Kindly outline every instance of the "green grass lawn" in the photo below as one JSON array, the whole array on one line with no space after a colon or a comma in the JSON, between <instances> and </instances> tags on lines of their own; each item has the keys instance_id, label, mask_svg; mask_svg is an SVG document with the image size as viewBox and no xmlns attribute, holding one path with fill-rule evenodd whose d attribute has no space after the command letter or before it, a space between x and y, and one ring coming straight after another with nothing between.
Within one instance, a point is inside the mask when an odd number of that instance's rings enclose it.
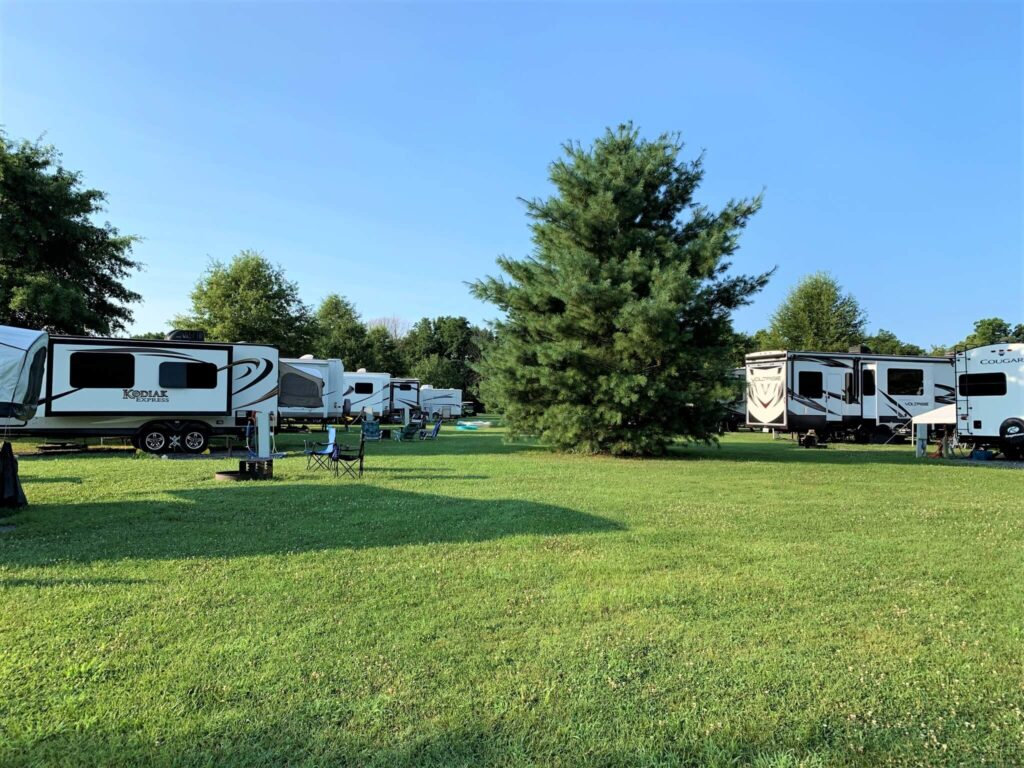
<instances>
[{"instance_id":1,"label":"green grass lawn","mask_svg":"<svg viewBox=\"0 0 1024 768\"><path fill-rule=\"evenodd\" d=\"M369 445L366 477L359 482L308 472L301 457L277 461L272 483L225 485L212 476L231 461L171 461L122 455L22 458L22 478L31 503L0 535L0 764L145 765L731 765L1024 765L1024 510L1021 471L915 461L910 448L840 446L814 452L760 434L728 436L720 448L682 448L670 459L640 461L552 455L532 445L506 445L497 430L461 434L446 429L435 443Z\"/></svg>"}]
</instances>

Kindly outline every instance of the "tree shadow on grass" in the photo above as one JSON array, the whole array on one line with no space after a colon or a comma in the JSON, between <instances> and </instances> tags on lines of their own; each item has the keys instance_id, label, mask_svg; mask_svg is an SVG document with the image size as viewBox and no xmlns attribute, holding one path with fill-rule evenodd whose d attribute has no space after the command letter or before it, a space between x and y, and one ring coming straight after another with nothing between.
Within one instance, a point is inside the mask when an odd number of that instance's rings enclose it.
<instances>
[{"instance_id":1,"label":"tree shadow on grass","mask_svg":"<svg viewBox=\"0 0 1024 768\"><path fill-rule=\"evenodd\" d=\"M569 508L516 499L478 500L419 493L357 483L303 484L272 482L228 486L211 480L206 488L172 491L169 499L31 506L10 519L18 528L0 538L0 564L15 566L50 565L61 561L86 562L131 559L173 559L195 557L234 557L347 548L351 549L486 541L513 536L540 536L601 533L625 529L620 523Z\"/></svg>"},{"instance_id":2,"label":"tree shadow on grass","mask_svg":"<svg viewBox=\"0 0 1024 768\"><path fill-rule=\"evenodd\" d=\"M725 442L717 446L674 446L664 458L672 460L691 461L705 460L739 462L771 462L778 463L859 465L872 464L897 464L920 467L924 462L915 458L912 446L898 446L906 450L848 444L831 445L826 448L804 448L794 442L767 440L763 442Z\"/></svg>"}]
</instances>

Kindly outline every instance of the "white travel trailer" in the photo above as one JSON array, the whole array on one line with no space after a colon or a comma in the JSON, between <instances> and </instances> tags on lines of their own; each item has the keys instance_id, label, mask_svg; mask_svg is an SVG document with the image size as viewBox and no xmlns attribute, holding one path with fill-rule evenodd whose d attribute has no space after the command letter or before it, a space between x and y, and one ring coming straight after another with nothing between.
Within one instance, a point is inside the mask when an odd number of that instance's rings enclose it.
<instances>
[{"instance_id":1,"label":"white travel trailer","mask_svg":"<svg viewBox=\"0 0 1024 768\"><path fill-rule=\"evenodd\" d=\"M340 359L314 359L311 355L296 359L282 358L280 363L278 411L281 421L325 424L349 416L350 403L345 396L346 386L344 366Z\"/></svg>"},{"instance_id":2,"label":"white travel trailer","mask_svg":"<svg viewBox=\"0 0 1024 768\"><path fill-rule=\"evenodd\" d=\"M420 380L411 378L391 378L389 385L389 391L386 415L393 420L407 422L413 412L420 410Z\"/></svg>"},{"instance_id":3,"label":"white travel trailer","mask_svg":"<svg viewBox=\"0 0 1024 768\"><path fill-rule=\"evenodd\" d=\"M52 437L129 436L136 447L153 454L169 451L203 452L213 435L244 434L256 412L276 415L278 390L278 351L263 345L204 343L199 334L178 334L174 340L152 341L88 337L50 336L46 347L45 378L39 408L33 417L0 419L0 424L12 434Z\"/></svg>"},{"instance_id":4,"label":"white travel trailer","mask_svg":"<svg viewBox=\"0 0 1024 768\"><path fill-rule=\"evenodd\" d=\"M0 424L31 419L35 415L42 390L44 380L48 334L44 332L0 325Z\"/></svg>"},{"instance_id":5,"label":"white travel trailer","mask_svg":"<svg viewBox=\"0 0 1024 768\"><path fill-rule=\"evenodd\" d=\"M345 386L343 400L348 400L350 404L350 413L355 414L364 413L368 411L378 418L387 413L390 394L391 374L383 372L368 372L363 369L345 374Z\"/></svg>"},{"instance_id":6,"label":"white travel trailer","mask_svg":"<svg viewBox=\"0 0 1024 768\"><path fill-rule=\"evenodd\" d=\"M906 432L913 417L954 401L954 375L952 358L942 357L876 355L864 352L834 353L779 351L751 353L746 358L747 402L747 426L799 433L813 430L820 439L851 433L856 439L886 441L896 432Z\"/></svg>"},{"instance_id":7,"label":"white travel trailer","mask_svg":"<svg viewBox=\"0 0 1024 768\"><path fill-rule=\"evenodd\" d=\"M1024 343L1000 343L959 351L954 356L956 379L956 425L961 440L982 447L996 447L1009 459L1024 459Z\"/></svg>"},{"instance_id":8,"label":"white travel trailer","mask_svg":"<svg viewBox=\"0 0 1024 768\"><path fill-rule=\"evenodd\" d=\"M462 417L462 390L450 388L435 388L430 385L422 385L420 389L420 410L432 418L440 418L445 419Z\"/></svg>"}]
</instances>

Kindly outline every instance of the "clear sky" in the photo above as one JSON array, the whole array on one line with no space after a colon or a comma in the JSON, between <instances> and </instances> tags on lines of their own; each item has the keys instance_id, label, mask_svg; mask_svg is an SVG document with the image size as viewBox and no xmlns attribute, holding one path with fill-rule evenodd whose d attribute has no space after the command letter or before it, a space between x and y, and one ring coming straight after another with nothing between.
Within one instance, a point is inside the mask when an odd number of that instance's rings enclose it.
<instances>
[{"instance_id":1,"label":"clear sky","mask_svg":"<svg viewBox=\"0 0 1024 768\"><path fill-rule=\"evenodd\" d=\"M130 282L143 296L135 329L164 330L170 317L187 308L189 290L209 260L254 247L283 266L311 304L333 291L353 299L364 318L462 314L478 322L496 313L469 296L463 282L494 271L495 255L525 256L531 248L520 198L547 194L547 166L567 138L589 141L609 125L632 119L649 135L678 129L691 155L705 149L707 175L701 198L712 205L765 190L765 205L745 234L734 265L744 273L779 267L770 287L736 317L738 329L758 329L799 275L828 269L866 306L872 330L883 327L924 346L963 339L975 318L994 315L1024 322L1022 5L1018 3L559 4L47 3L0 3L0 121L12 137L44 137L62 150L65 164L110 195L107 218L124 232L145 237L134 253L147 267Z\"/></svg>"}]
</instances>

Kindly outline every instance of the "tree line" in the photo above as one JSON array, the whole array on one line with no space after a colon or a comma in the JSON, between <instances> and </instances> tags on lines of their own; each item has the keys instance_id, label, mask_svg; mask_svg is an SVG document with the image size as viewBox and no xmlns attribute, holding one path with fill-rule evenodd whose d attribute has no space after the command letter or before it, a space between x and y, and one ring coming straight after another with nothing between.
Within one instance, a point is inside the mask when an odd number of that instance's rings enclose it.
<instances>
[{"instance_id":1,"label":"tree line","mask_svg":"<svg viewBox=\"0 0 1024 768\"><path fill-rule=\"evenodd\" d=\"M761 196L734 199L715 212L696 200L704 174L703 155L686 161L680 136L671 132L646 140L630 122L608 130L589 146L570 141L549 168L552 196L525 200L534 251L525 259L498 258L501 275L472 282L471 291L500 310L501 318L489 328L475 327L465 317L424 318L407 328L398 317L364 321L347 298L331 293L315 307L307 306L283 270L256 251L242 251L227 263L215 261L196 283L188 310L172 320L174 326L203 329L212 341L259 341L277 346L285 356L340 357L349 370L364 368L417 377L438 387L458 387L502 411L511 435L534 435L555 449L619 455L663 454L674 441L714 441L731 392L730 371L751 350L782 348L840 352L860 343L884 354L922 354L925 350L883 329L868 335L866 311L830 274L817 273L799 280L762 330L746 335L733 329L732 312L751 302L773 274L735 275L731 268L745 224L759 211ZM139 265L130 255L137 238L94 220L103 211L104 193L83 187L81 174L62 168L58 151L37 142L14 142L0 131L0 323L41 328L57 333L109 335L124 333L133 319L131 305L142 298L123 283ZM981 318L958 347L1024 339L1024 324ZM951 347L939 345L927 351L944 355Z\"/></svg>"},{"instance_id":2,"label":"tree line","mask_svg":"<svg viewBox=\"0 0 1024 768\"><path fill-rule=\"evenodd\" d=\"M768 327L751 334L737 334L737 361L748 352L783 349L838 352L862 345L875 354L898 355L924 355L941 356L950 354L953 350L998 343L1024 342L1024 322L1013 325L1001 318L983 318L974 322L972 332L954 344L936 344L927 349L899 339L895 333L882 328L872 335L867 332L868 315L856 298L844 290L833 276L823 271L804 277L791 289L786 298L771 316Z\"/></svg>"}]
</instances>

